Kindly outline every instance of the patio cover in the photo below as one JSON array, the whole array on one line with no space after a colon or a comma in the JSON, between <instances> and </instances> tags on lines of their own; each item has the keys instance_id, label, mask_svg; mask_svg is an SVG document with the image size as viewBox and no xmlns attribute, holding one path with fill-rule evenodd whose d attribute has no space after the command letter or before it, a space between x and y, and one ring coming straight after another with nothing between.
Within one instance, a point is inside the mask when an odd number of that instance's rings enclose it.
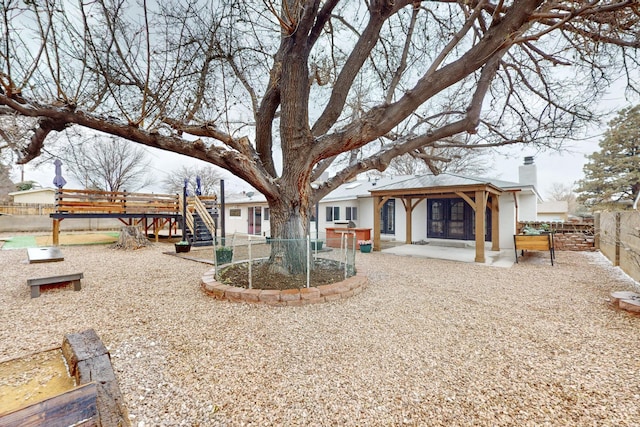
<instances>
[{"instance_id":1,"label":"patio cover","mask_svg":"<svg viewBox=\"0 0 640 427\"><path fill-rule=\"evenodd\" d=\"M370 190L373 200L374 211L373 244L374 251L380 251L381 218L380 211L387 200L393 198L399 198L404 205L406 217L406 243L411 245L412 227L412 211L421 201L430 197L445 198L462 198L475 211L485 212L487 205L491 211L492 231L491 236L492 250L499 251L499 210L498 197L506 191L485 180L465 177L446 173L438 175L423 175ZM485 247L484 243L485 229L485 214L475 214L475 245L476 251L475 262L485 263Z\"/></svg>"}]
</instances>

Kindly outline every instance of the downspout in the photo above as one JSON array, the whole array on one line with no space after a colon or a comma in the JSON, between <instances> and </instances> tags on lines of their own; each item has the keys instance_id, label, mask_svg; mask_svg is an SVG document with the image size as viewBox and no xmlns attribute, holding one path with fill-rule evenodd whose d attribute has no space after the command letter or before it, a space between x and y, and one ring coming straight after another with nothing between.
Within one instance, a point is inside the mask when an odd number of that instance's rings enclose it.
<instances>
[{"instance_id":1,"label":"downspout","mask_svg":"<svg viewBox=\"0 0 640 427\"><path fill-rule=\"evenodd\" d=\"M516 191L513 191L511 192L514 200L515 208L516 231L516 235L518 231L517 229L518 227L517 225L519 222L518 205L518 201L516 195Z\"/></svg>"}]
</instances>

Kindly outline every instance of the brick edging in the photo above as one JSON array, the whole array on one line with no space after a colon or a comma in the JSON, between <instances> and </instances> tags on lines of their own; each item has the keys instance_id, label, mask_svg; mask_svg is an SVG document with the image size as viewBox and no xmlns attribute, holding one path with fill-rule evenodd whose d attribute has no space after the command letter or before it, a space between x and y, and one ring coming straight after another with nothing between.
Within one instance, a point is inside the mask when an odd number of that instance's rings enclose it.
<instances>
[{"instance_id":1,"label":"brick edging","mask_svg":"<svg viewBox=\"0 0 640 427\"><path fill-rule=\"evenodd\" d=\"M299 289L277 290L270 290L250 289L226 285L215 280L215 267L205 272L201 279L201 288L207 294L219 300L226 300L234 302L243 302L253 304L263 304L275 306L298 306L321 303L343 299L359 294L367 285L368 279L365 273L361 271L343 281L331 284Z\"/></svg>"}]
</instances>

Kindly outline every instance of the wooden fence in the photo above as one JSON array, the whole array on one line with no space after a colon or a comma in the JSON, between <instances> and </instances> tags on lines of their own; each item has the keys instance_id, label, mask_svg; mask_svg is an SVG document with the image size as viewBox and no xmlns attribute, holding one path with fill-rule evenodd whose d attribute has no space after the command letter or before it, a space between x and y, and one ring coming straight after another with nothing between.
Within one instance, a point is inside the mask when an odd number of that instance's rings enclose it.
<instances>
[{"instance_id":1,"label":"wooden fence","mask_svg":"<svg viewBox=\"0 0 640 427\"><path fill-rule=\"evenodd\" d=\"M51 213L55 212L55 204L43 204L21 203L9 203L7 204L0 204L0 215L48 215Z\"/></svg>"},{"instance_id":2,"label":"wooden fence","mask_svg":"<svg viewBox=\"0 0 640 427\"><path fill-rule=\"evenodd\" d=\"M640 211L620 211L618 212L605 212L597 213L595 217L596 231L596 243L599 247L602 253L611 261L614 266L618 266L626 273L637 281L640 281Z\"/></svg>"}]
</instances>

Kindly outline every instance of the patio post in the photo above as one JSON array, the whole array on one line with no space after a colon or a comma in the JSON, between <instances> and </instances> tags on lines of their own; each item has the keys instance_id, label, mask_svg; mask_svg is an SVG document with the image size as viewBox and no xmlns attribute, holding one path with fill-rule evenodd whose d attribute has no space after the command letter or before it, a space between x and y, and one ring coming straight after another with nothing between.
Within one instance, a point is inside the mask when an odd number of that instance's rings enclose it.
<instances>
[{"instance_id":1,"label":"patio post","mask_svg":"<svg viewBox=\"0 0 640 427\"><path fill-rule=\"evenodd\" d=\"M410 197L405 200L404 197L402 200L405 207L406 227L406 233L405 244L411 244L412 236L412 214L413 208L412 204L412 200Z\"/></svg>"},{"instance_id":2,"label":"patio post","mask_svg":"<svg viewBox=\"0 0 640 427\"><path fill-rule=\"evenodd\" d=\"M479 190L475 192L475 239L476 253L475 262L484 263L485 261L485 214L487 202L486 195L487 193L483 190Z\"/></svg>"},{"instance_id":3,"label":"patio post","mask_svg":"<svg viewBox=\"0 0 640 427\"><path fill-rule=\"evenodd\" d=\"M499 202L499 198L495 193L491 197L491 214L492 234L491 238L492 242L492 251L500 251L500 235L499 231L500 227Z\"/></svg>"},{"instance_id":4,"label":"patio post","mask_svg":"<svg viewBox=\"0 0 640 427\"><path fill-rule=\"evenodd\" d=\"M381 231L381 226L380 222L381 220L380 215L380 211L382 203L382 196L373 196L373 208L374 212L373 219L373 251L381 251L380 239Z\"/></svg>"}]
</instances>

